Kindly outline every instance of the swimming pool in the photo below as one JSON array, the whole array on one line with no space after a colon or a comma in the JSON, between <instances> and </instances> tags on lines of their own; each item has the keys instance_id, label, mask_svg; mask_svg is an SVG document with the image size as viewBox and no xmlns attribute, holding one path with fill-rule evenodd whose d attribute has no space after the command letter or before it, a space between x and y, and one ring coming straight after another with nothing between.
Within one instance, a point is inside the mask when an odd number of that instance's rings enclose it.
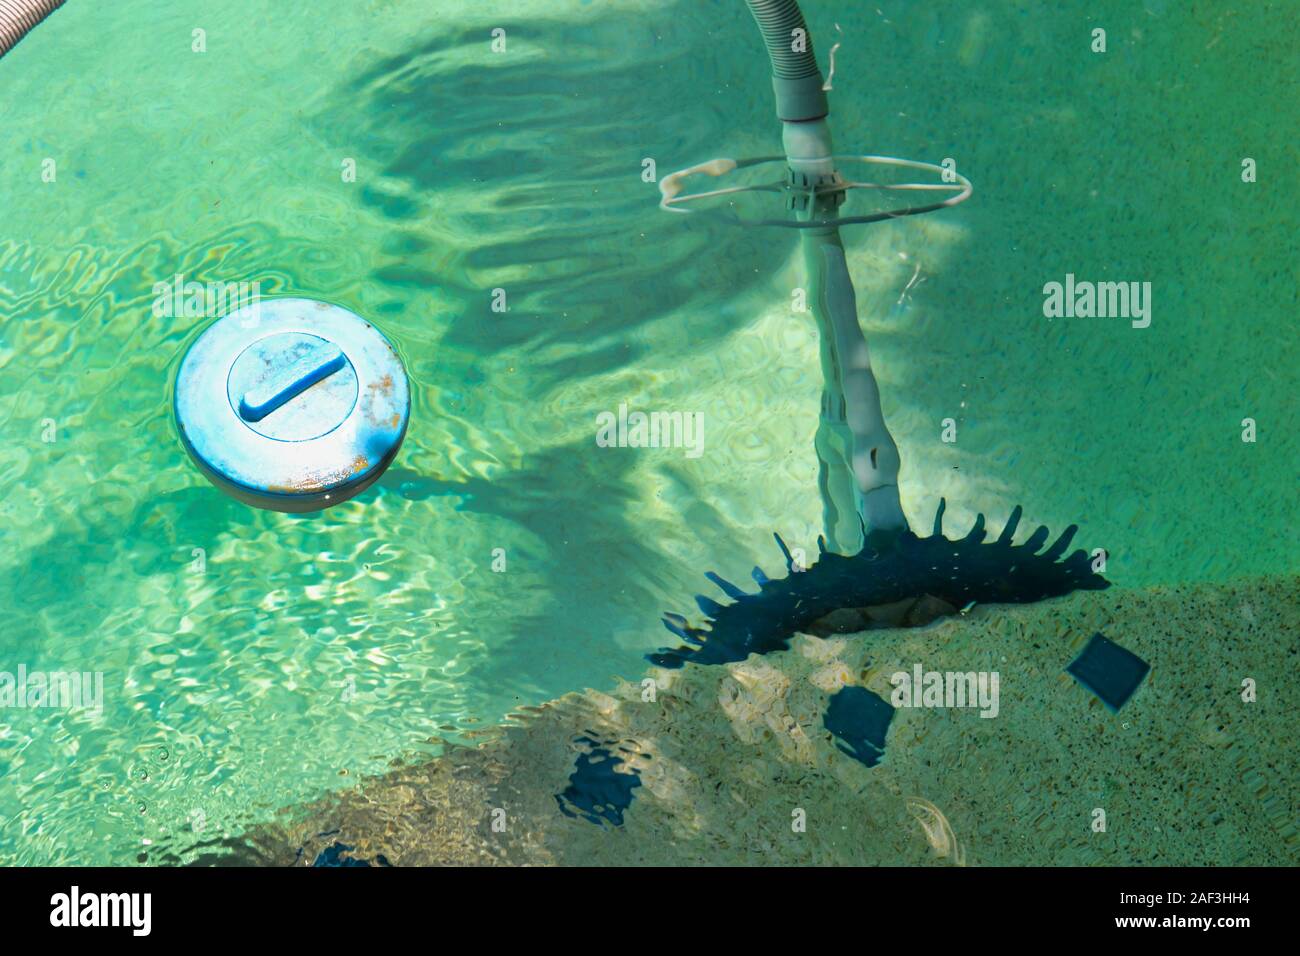
<instances>
[{"instance_id":1,"label":"swimming pool","mask_svg":"<svg viewBox=\"0 0 1300 956\"><path fill-rule=\"evenodd\" d=\"M706 569L736 581L771 556L771 532L811 551L822 525L813 442L821 384L815 328L789 306L801 270L794 237L666 216L641 172L650 157L662 173L719 155L769 155L777 145L767 61L741 2L370 2L321 15L312 3L152 4L126 0L107 5L69 3L0 62L7 134L0 146L0 609L0 669L102 673L102 712L12 708L0 713L0 861L21 863L144 862L161 846L187 860L205 843L498 723L519 708L636 673L662 640L659 612L687 605ZM1284 62L1297 37L1260 7L1187 14L1164 2L1094 4L1089 15L1019 2L969 4L942 12L899 3L844 7L805 3L814 36L840 40L834 94L837 143L851 151L955 160L979 191L962 209L847 233L848 255L888 419L903 452L902 501L914 526L927 526L942 495L956 527L1024 505L1029 523L1081 527L1080 547L1108 550L1107 577L1124 589L1294 573L1297 437L1290 423L1297 368L1295 226L1282 180L1295 159L1293 138L1277 137L1274 104L1294 95L1293 74L1254 69L1259 60ZM179 358L211 318L155 315L154 286L178 275L200 282L258 282L263 294L330 300L374 321L395 345L412 380L412 422L398 460L377 485L350 503L310 516L255 511L220 496L188 463L169 413ZM1044 315L1045 284L1079 280L1151 282L1151 322ZM702 413L703 449L599 447L597 417L621 408ZM1109 51L1092 53L1089 32L1106 26ZM1242 158L1257 160L1258 182L1241 181ZM1244 418L1257 422L1258 441L1241 441Z\"/></svg>"}]
</instances>

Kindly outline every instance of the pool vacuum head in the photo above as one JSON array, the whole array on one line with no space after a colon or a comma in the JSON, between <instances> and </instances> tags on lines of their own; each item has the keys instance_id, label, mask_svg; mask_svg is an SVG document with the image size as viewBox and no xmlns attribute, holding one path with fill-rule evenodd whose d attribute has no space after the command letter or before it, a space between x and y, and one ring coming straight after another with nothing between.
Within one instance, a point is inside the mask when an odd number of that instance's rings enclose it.
<instances>
[{"instance_id":1,"label":"pool vacuum head","mask_svg":"<svg viewBox=\"0 0 1300 956\"><path fill-rule=\"evenodd\" d=\"M228 313L205 330L186 353L176 379L175 412L179 434L191 458L214 485L239 500L259 508L287 512L314 512L352 498L373 483L393 461L405 435L410 409L409 386L400 358L385 337L370 323L340 307L306 298L260 300Z\"/></svg>"}]
</instances>

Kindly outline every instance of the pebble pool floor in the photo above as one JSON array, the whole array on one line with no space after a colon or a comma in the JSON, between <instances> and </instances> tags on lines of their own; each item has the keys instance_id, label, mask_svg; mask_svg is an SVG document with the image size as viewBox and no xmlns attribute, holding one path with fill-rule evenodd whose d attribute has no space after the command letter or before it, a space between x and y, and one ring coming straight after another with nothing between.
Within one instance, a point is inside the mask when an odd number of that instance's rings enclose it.
<instances>
[{"instance_id":1,"label":"pebble pool floor","mask_svg":"<svg viewBox=\"0 0 1300 956\"><path fill-rule=\"evenodd\" d=\"M821 383L815 329L790 307L802 271L793 239L661 214L643 160L663 173L717 156L769 155L779 146L766 59L744 5L683 0L495 0L350 4L284 3L121 0L66 4L0 62L0 612L0 668L103 672L103 712L0 711L0 863L189 861L298 807L472 741L516 710L643 672L643 655L662 645L661 611L688 607L706 569L736 581L770 557L772 531L813 555L821 518L812 445ZM1267 6L1106 0L1081 8L1016 0L953 5L805 3L818 49L840 39L831 123L840 150L957 162L976 192L960 209L847 233L848 256L890 426L902 449L902 498L915 527L927 527L940 495L956 528L1023 503L1026 527L1080 525L1079 547L1109 550L1107 609L1146 592L1285 587L1296 569L1296 234L1293 194L1296 21ZM169 414L177 362L208 318L154 315L153 286L180 274L197 281L260 281L263 293L329 299L377 323L400 351L413 382L412 430L390 474L359 500L310 518L255 512L222 498L189 466ZM1047 739L1059 713L1017 722L1051 764L1022 772L1078 787L1046 802L1009 791L1015 814L975 821L966 777L898 779L913 732L947 739L946 721L895 717L882 763L869 771L833 747L836 773L896 780L888 802L831 812L845 842L816 852L926 860L902 802L914 794L941 809L973 861L1046 853L1060 827L1075 855L1110 859L1290 853L1253 815L1209 823L1211 789L1237 760L1283 806L1287 776L1267 763L1269 696L1220 729L1175 696L1188 742L1160 756L1149 786L1174 786L1180 759L1228 761L1198 778L1194 817L1138 821L1117 807L1109 844L1075 831L1077 807L1132 799L1133 719L1164 727L1151 705L1176 681L1223 669L1216 694L1250 663L1199 652L1213 640L1182 610L1186 635L1155 614L1025 635L1043 681L1017 687L1086 706L1060 646L1039 661L1033 640L1077 643L1100 631L1153 665L1116 724L1094 699L1067 753ZM595 418L620 406L705 413L705 453L596 448ZM1066 278L1152 282L1152 323L1044 317L1043 285ZM636 830L663 793L713 771L702 740L699 767L664 760L642 777L616 835ZM944 759L959 767L1019 757L984 724L1012 725L1011 718L955 723ZM574 768L569 739L554 739L539 797L561 826L599 828L555 806ZM724 771L737 813L757 812L769 749ZM651 739L732 727L718 712L691 730L652 726ZM419 858L342 835L338 842L400 863ZM690 852L727 854L707 820ZM1043 609L1000 613L980 626L1010 628ZM821 749L820 700L804 733ZM491 311L494 288L508 290L509 312ZM507 53L490 51L493 28L507 30ZM1096 27L1107 29L1107 53L1089 50ZM1257 422L1257 442L1240 440L1244 418Z\"/></svg>"}]
</instances>

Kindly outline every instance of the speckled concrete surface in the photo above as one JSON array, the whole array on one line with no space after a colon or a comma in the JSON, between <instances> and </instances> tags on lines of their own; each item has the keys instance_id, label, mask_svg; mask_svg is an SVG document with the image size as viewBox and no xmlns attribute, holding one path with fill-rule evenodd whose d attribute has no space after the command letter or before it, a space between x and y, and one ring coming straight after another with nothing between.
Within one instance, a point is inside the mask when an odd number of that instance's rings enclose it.
<instances>
[{"instance_id":1,"label":"speckled concrete surface","mask_svg":"<svg viewBox=\"0 0 1300 956\"><path fill-rule=\"evenodd\" d=\"M789 651L726 666L647 672L657 680L653 701L642 683L572 695L527 713L512 727L486 733L481 743L418 766L403 767L322 804L296 810L291 822L245 835L262 862L303 865L336 841L357 858L383 856L394 865L454 863L583 864L1293 865L1300 861L1295 726L1300 699L1300 579L1293 577L1224 585L1087 593L1024 607L985 607L917 629L882 630L825 639L799 635ZM883 762L871 770L837 749L821 723L831 692L856 683L889 698L891 674L917 665L940 671L998 671L1001 712L990 720L969 709L900 709L894 714ZM620 828L563 816L557 803L583 745L576 738L599 740L639 772L641 783ZM1062 670L1097 630L1149 661L1152 673L1116 715ZM1257 701L1242 700L1247 677L1256 684ZM1105 812L1105 832L1096 829L1097 809Z\"/></svg>"}]
</instances>

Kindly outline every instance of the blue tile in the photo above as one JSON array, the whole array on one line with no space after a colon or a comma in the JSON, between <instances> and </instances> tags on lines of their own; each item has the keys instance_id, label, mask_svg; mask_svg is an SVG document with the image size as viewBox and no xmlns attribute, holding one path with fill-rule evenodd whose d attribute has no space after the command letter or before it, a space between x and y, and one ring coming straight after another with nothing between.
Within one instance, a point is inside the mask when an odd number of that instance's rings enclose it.
<instances>
[{"instance_id":1,"label":"blue tile","mask_svg":"<svg viewBox=\"0 0 1300 956\"><path fill-rule=\"evenodd\" d=\"M883 755L888 729L894 714L894 707L887 701L862 687L846 686L832 696L824 720L824 725L837 739L837 748L870 768L878 764Z\"/></svg>"},{"instance_id":2,"label":"blue tile","mask_svg":"<svg viewBox=\"0 0 1300 956\"><path fill-rule=\"evenodd\" d=\"M591 738L583 737L577 741L593 746L591 752L579 754L567 788L555 797L560 809L566 816L583 819L602 826L606 822L620 827L624 821L623 813L630 807L634 796L633 789L642 785L636 768L619 769L625 763L603 745Z\"/></svg>"},{"instance_id":3,"label":"blue tile","mask_svg":"<svg viewBox=\"0 0 1300 956\"><path fill-rule=\"evenodd\" d=\"M1114 714L1127 702L1149 672L1150 667L1144 660L1099 633L1094 634L1085 648L1066 669L1079 683L1099 698Z\"/></svg>"},{"instance_id":4,"label":"blue tile","mask_svg":"<svg viewBox=\"0 0 1300 956\"><path fill-rule=\"evenodd\" d=\"M372 867L371 861L344 855L351 852L353 848L336 841L331 846L324 849L312 864L313 868L326 867ZM382 854L377 855L375 865L387 867L391 865Z\"/></svg>"}]
</instances>

